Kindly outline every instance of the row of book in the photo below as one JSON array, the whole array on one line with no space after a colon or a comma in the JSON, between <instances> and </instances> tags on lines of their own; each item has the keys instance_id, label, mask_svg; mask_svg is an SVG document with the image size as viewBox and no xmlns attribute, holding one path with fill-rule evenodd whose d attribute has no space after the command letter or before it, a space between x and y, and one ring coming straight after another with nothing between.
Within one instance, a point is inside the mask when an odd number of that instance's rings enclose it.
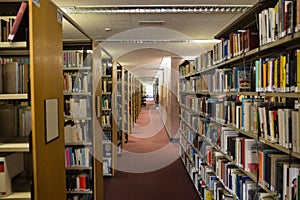
<instances>
[{"instance_id":1,"label":"row of book","mask_svg":"<svg viewBox=\"0 0 300 200\"><path fill-rule=\"evenodd\" d=\"M74 50L69 50L67 51L63 51L63 67L67 67L66 68L70 67L74 67L79 68L84 67L91 66L92 62L92 54L87 52L86 50L80 50L82 51Z\"/></svg>"},{"instance_id":2,"label":"row of book","mask_svg":"<svg viewBox=\"0 0 300 200\"><path fill-rule=\"evenodd\" d=\"M101 73L102 72L101 74L104 76L112 76L112 63L111 59L102 59L102 67L101 71L102 69Z\"/></svg>"},{"instance_id":3,"label":"row of book","mask_svg":"<svg viewBox=\"0 0 300 200\"><path fill-rule=\"evenodd\" d=\"M102 92L105 93L112 92L112 80L103 79L102 84Z\"/></svg>"},{"instance_id":4,"label":"row of book","mask_svg":"<svg viewBox=\"0 0 300 200\"><path fill-rule=\"evenodd\" d=\"M102 130L102 140L107 142L111 142L112 140L112 131L108 130Z\"/></svg>"},{"instance_id":5,"label":"row of book","mask_svg":"<svg viewBox=\"0 0 300 200\"><path fill-rule=\"evenodd\" d=\"M258 171L258 166L259 162L257 149L261 148L262 143L254 139L241 136L239 132L223 126L219 124L202 118L199 121L199 126L198 130L192 129L187 126L181 124L181 130L188 143L193 144L193 147L198 149L198 150L202 155L206 155L206 160L207 164L212 165L212 160L213 160L211 152L212 152L213 148L218 148L222 152L227 155L233 160L235 160L235 164L239 167L248 172L253 173ZM210 145L206 146L205 144L203 147L203 140L207 140Z\"/></svg>"},{"instance_id":6,"label":"row of book","mask_svg":"<svg viewBox=\"0 0 300 200\"><path fill-rule=\"evenodd\" d=\"M195 63L196 65L195 60L188 60L190 61L186 61L182 63L179 67L179 73L180 77L185 77L187 75L192 74L198 71L198 68L197 70Z\"/></svg>"},{"instance_id":7,"label":"row of book","mask_svg":"<svg viewBox=\"0 0 300 200\"><path fill-rule=\"evenodd\" d=\"M65 166L68 167L90 167L91 163L90 162L91 158L90 153L90 148L86 147L66 147L65 150Z\"/></svg>"},{"instance_id":8,"label":"row of book","mask_svg":"<svg viewBox=\"0 0 300 200\"><path fill-rule=\"evenodd\" d=\"M220 69L215 69L214 71L196 76L191 77L187 80L181 80L179 86L181 92L197 92L195 93L204 92L236 92L255 91L255 68L247 66L245 67L241 66L241 67L226 68Z\"/></svg>"},{"instance_id":9,"label":"row of book","mask_svg":"<svg viewBox=\"0 0 300 200\"><path fill-rule=\"evenodd\" d=\"M84 192L91 191L92 183L92 181L90 175L86 173L80 173L82 174L74 175L66 175L66 187L67 191L76 192Z\"/></svg>"},{"instance_id":10,"label":"row of book","mask_svg":"<svg viewBox=\"0 0 300 200\"><path fill-rule=\"evenodd\" d=\"M64 92L81 92L85 93L90 91L90 89L89 89L91 84L90 75L89 77L88 73L80 73L76 72L74 73L64 73L63 77L64 79L64 83L63 88Z\"/></svg>"},{"instance_id":11,"label":"row of book","mask_svg":"<svg viewBox=\"0 0 300 200\"><path fill-rule=\"evenodd\" d=\"M244 30L239 30L235 32L230 33L229 37L227 38L222 38L220 43L218 43L213 46L213 50L211 50L213 55L212 58L212 62L213 64L217 64L229 59L235 57L251 50L258 47L259 46L258 35L258 30L256 29L246 29ZM200 66L202 67L198 67L201 69L205 68L207 66ZM210 54L212 53L207 53Z\"/></svg>"},{"instance_id":12,"label":"row of book","mask_svg":"<svg viewBox=\"0 0 300 200\"><path fill-rule=\"evenodd\" d=\"M285 105L282 103L277 103L270 101L266 101L262 98L243 98L239 101L225 97L214 98L214 97L198 97L191 95L186 95L184 99L187 110L182 111L187 119L185 120L195 127L200 124L196 120L201 120L200 113L204 116L208 116L219 123L231 125L240 130L242 130L260 137L296 152L300 153L300 139L299 134L300 130L299 125L299 112L298 105L290 106Z\"/></svg>"},{"instance_id":13,"label":"row of book","mask_svg":"<svg viewBox=\"0 0 300 200\"><path fill-rule=\"evenodd\" d=\"M65 96L64 105L64 115L68 117L79 118L85 118L90 116L90 108L91 108L89 99L87 98L78 98L72 97L66 98Z\"/></svg>"},{"instance_id":14,"label":"row of book","mask_svg":"<svg viewBox=\"0 0 300 200\"><path fill-rule=\"evenodd\" d=\"M1 64L0 67L0 93L13 94L24 93L28 93L29 71L29 64L27 63L20 63L16 61L12 61L14 62L6 62L5 64Z\"/></svg>"},{"instance_id":15,"label":"row of book","mask_svg":"<svg viewBox=\"0 0 300 200\"><path fill-rule=\"evenodd\" d=\"M191 77L187 80L182 80L179 86L181 92L242 92L246 91L267 92L296 92L300 91L300 49L296 49L286 53L282 53L275 57L269 58L261 58L255 61L255 66L245 66L228 68L216 69L207 73L203 73L198 76Z\"/></svg>"},{"instance_id":16,"label":"row of book","mask_svg":"<svg viewBox=\"0 0 300 200\"><path fill-rule=\"evenodd\" d=\"M259 187L258 183L253 180L248 176L240 169L233 163L224 157L224 154L214 151L210 145L211 152L207 154L213 157L212 163L208 164L206 161L206 159L199 155L198 151L189 148L186 151L181 145L180 150L180 155L193 182L202 199L206 199L210 200L215 199L226 199L230 200L239 199L249 199L253 200L268 199L275 199L272 195L266 192Z\"/></svg>"},{"instance_id":17,"label":"row of book","mask_svg":"<svg viewBox=\"0 0 300 200\"><path fill-rule=\"evenodd\" d=\"M255 61L255 65L256 71L255 73L256 77L256 91L261 92L300 92L300 50L296 49L292 51L287 53L281 53L276 57L260 59Z\"/></svg>"},{"instance_id":18,"label":"row of book","mask_svg":"<svg viewBox=\"0 0 300 200\"><path fill-rule=\"evenodd\" d=\"M90 134L89 129L90 123L89 125L88 121L80 120L66 120L64 124L64 129L65 143L82 143L91 142Z\"/></svg>"},{"instance_id":19,"label":"row of book","mask_svg":"<svg viewBox=\"0 0 300 200\"><path fill-rule=\"evenodd\" d=\"M103 146L103 157L106 158L111 158L112 156L113 151L112 153L113 144L110 142L106 142L102 144Z\"/></svg>"},{"instance_id":20,"label":"row of book","mask_svg":"<svg viewBox=\"0 0 300 200\"><path fill-rule=\"evenodd\" d=\"M112 158L103 158L103 175L111 175L112 173Z\"/></svg>"},{"instance_id":21,"label":"row of book","mask_svg":"<svg viewBox=\"0 0 300 200\"><path fill-rule=\"evenodd\" d=\"M109 96L102 96L102 109L111 109L111 97Z\"/></svg>"},{"instance_id":22,"label":"row of book","mask_svg":"<svg viewBox=\"0 0 300 200\"><path fill-rule=\"evenodd\" d=\"M293 157L278 150L268 148L258 141L240 136L238 132L221 126L221 145L219 146L201 140L209 140L213 133L204 133L205 137L197 137L194 130L181 130L182 134L180 139L181 147L181 155L193 180L201 180L206 183L198 183L197 187L203 186L215 195L217 190L213 186L213 181L221 182L226 191L236 195L233 199L237 197L240 199L257 199L247 197L247 195L258 195L260 196L271 195L263 191L259 186L265 187L274 192L279 199L300 199L298 195L299 191L295 191L295 186L299 181L299 176L300 164ZM245 190L247 182L251 183L252 192ZM206 131L213 131L208 124ZM193 143L184 140L190 137ZM251 179L245 172L253 174ZM243 181L235 182L234 180L246 179ZM196 178L199 173L201 178ZM202 145L197 146L197 142ZM185 134L191 134L191 137ZM204 196L206 193L201 192ZM256 175L258 178L256 181Z\"/></svg>"},{"instance_id":23,"label":"row of book","mask_svg":"<svg viewBox=\"0 0 300 200\"><path fill-rule=\"evenodd\" d=\"M264 45L277 40L293 33L300 30L300 17L299 15L300 5L299 1L295 1L289 0L284 1L278 0L277 4L273 7L270 7L263 10L258 14L259 41L260 45Z\"/></svg>"},{"instance_id":24,"label":"row of book","mask_svg":"<svg viewBox=\"0 0 300 200\"><path fill-rule=\"evenodd\" d=\"M111 113L104 113L106 114L102 114L102 126L105 127L111 127L111 123L112 125L111 120L112 120L111 117Z\"/></svg>"},{"instance_id":25,"label":"row of book","mask_svg":"<svg viewBox=\"0 0 300 200\"><path fill-rule=\"evenodd\" d=\"M0 107L0 127L1 135L4 136L8 136L12 137L19 136L28 136L32 129L32 113L30 107L27 105L25 105L1 104ZM6 126L9 124L11 126Z\"/></svg>"}]
</instances>

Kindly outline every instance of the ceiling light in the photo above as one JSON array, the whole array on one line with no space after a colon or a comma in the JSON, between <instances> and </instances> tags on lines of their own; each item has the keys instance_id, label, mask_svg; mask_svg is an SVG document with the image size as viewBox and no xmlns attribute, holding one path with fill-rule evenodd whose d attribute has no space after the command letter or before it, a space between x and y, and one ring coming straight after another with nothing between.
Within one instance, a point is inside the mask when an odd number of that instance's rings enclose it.
<instances>
[{"instance_id":1,"label":"ceiling light","mask_svg":"<svg viewBox=\"0 0 300 200\"><path fill-rule=\"evenodd\" d=\"M216 39L212 40L112 40L108 39L106 40L102 40L104 41L98 40L98 42L105 43L115 43L132 44L137 44L144 43L149 44L166 43L192 43L203 44L218 43L221 41Z\"/></svg>"},{"instance_id":2,"label":"ceiling light","mask_svg":"<svg viewBox=\"0 0 300 200\"><path fill-rule=\"evenodd\" d=\"M119 12L126 13L214 13L233 12L237 12L239 13L245 11L253 5L167 5L126 5L108 5L106 6L78 6L62 7L65 13L70 14L98 13L121 13Z\"/></svg>"},{"instance_id":3,"label":"ceiling light","mask_svg":"<svg viewBox=\"0 0 300 200\"><path fill-rule=\"evenodd\" d=\"M105 28L105 31L111 31L111 28Z\"/></svg>"}]
</instances>

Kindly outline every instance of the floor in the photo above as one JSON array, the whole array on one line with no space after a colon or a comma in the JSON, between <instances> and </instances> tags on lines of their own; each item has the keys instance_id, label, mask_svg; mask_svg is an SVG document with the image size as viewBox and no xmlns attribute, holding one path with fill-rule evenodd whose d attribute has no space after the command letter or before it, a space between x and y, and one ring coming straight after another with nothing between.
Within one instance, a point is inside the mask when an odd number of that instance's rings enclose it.
<instances>
[{"instance_id":1,"label":"floor","mask_svg":"<svg viewBox=\"0 0 300 200\"><path fill-rule=\"evenodd\" d=\"M104 200L179 200L196 200L200 199L180 159L178 151L179 151L178 143L171 143L159 115L158 111L152 102L147 102L146 107L142 107L142 110L132 130L132 134L129 135L129 142L125 145L122 156L117 159L117 171L115 177L105 177L104 182Z\"/></svg>"}]
</instances>

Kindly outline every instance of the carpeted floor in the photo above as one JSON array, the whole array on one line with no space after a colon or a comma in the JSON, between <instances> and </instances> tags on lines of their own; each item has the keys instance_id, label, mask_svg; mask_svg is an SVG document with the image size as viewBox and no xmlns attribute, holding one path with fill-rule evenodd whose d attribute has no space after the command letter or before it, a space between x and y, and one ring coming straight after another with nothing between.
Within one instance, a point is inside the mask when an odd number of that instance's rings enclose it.
<instances>
[{"instance_id":1,"label":"carpeted floor","mask_svg":"<svg viewBox=\"0 0 300 200\"><path fill-rule=\"evenodd\" d=\"M113 177L105 177L104 182L104 200L198 200L199 197L192 184L178 155L178 144L169 142L169 139L159 116L158 111L152 103L147 103L147 106L142 108L142 110L129 138L129 142L125 146L122 157L118 158L116 175Z\"/></svg>"}]
</instances>

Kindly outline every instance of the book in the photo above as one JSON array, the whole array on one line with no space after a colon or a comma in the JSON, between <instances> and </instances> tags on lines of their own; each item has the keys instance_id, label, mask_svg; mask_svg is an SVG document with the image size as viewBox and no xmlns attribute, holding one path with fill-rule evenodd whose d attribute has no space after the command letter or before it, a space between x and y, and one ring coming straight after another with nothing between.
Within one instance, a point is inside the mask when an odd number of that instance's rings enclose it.
<instances>
[{"instance_id":1,"label":"book","mask_svg":"<svg viewBox=\"0 0 300 200\"><path fill-rule=\"evenodd\" d=\"M299 110L293 110L291 114L292 114L292 123L291 121L292 127L292 139L293 137L292 144L292 148L294 152L300 152L300 131L299 118L300 120L299 115Z\"/></svg>"},{"instance_id":2,"label":"book","mask_svg":"<svg viewBox=\"0 0 300 200\"><path fill-rule=\"evenodd\" d=\"M24 14L27 7L27 2L22 2L20 6L19 10L12 26L10 30L10 32L8 36L8 41L13 41L15 36L17 32L22 19Z\"/></svg>"},{"instance_id":3,"label":"book","mask_svg":"<svg viewBox=\"0 0 300 200\"><path fill-rule=\"evenodd\" d=\"M244 139L244 149L245 159L244 167L245 171L252 173L254 173L258 171L259 167L259 158L258 151L261 145L259 141L257 141L254 139Z\"/></svg>"},{"instance_id":4,"label":"book","mask_svg":"<svg viewBox=\"0 0 300 200\"><path fill-rule=\"evenodd\" d=\"M0 153L0 197L4 197L7 196L13 192L12 181L12 179L22 172L24 171L24 157L22 153Z\"/></svg>"},{"instance_id":5,"label":"book","mask_svg":"<svg viewBox=\"0 0 300 200\"><path fill-rule=\"evenodd\" d=\"M19 93L19 63L17 62L8 62L10 63L6 63L3 68L4 80L3 79L4 91L2 92L6 93L15 94Z\"/></svg>"},{"instance_id":6,"label":"book","mask_svg":"<svg viewBox=\"0 0 300 200\"><path fill-rule=\"evenodd\" d=\"M0 62L0 94L3 93L3 66Z\"/></svg>"}]
</instances>

